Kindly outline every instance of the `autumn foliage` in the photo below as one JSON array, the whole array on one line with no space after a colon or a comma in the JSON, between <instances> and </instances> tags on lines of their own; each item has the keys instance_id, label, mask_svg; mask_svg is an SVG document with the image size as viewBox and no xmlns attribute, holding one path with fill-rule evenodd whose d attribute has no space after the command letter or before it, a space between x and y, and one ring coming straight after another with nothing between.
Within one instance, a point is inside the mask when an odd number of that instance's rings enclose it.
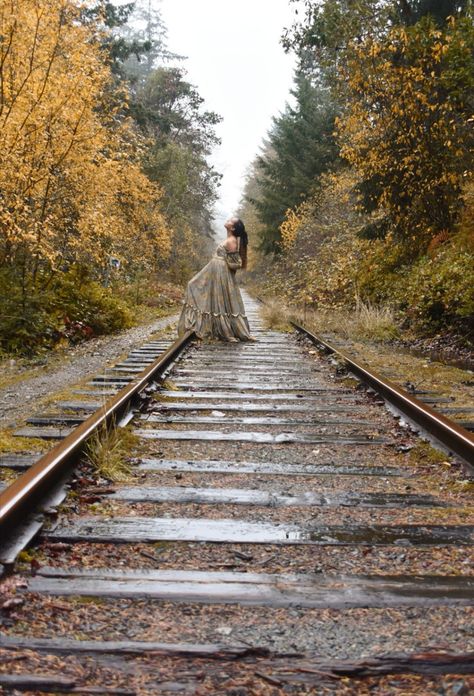
<instances>
[{"instance_id":1,"label":"autumn foliage","mask_svg":"<svg viewBox=\"0 0 474 696\"><path fill-rule=\"evenodd\" d=\"M208 176L207 198L194 194L194 210L189 213L185 194L174 200L173 216L168 198L172 177L165 167L159 172L149 167L149 152L166 152L173 134L172 129L151 131L137 101L137 85L125 70L130 53L150 51L141 80L152 79L156 56L167 51L154 40L143 43L132 35L129 41L113 32L128 19L134 5L117 10L108 0L0 0L0 292L4 298L0 310L0 348L26 351L43 344L51 345L72 326L79 326L94 334L130 325L131 314L125 305L134 292L124 291L120 300L114 283L119 274L112 269L119 267L121 284L137 286L153 278L179 276L174 249L178 235L189 236L190 214L206 222L218 175L212 172L205 159L209 151L200 143L199 160L182 171L179 190L190 197L194 180ZM193 91L195 106L188 123L180 125L190 153L196 148L190 133L198 132L192 119L200 118L199 107L202 99ZM171 119L180 117L173 105L157 103L151 116L161 122L160 108ZM212 124L218 121L216 114L202 116L209 143L213 142ZM159 26L159 41L164 35L155 10L149 27ZM181 79L181 88L191 90L191 86Z\"/></svg>"},{"instance_id":2,"label":"autumn foliage","mask_svg":"<svg viewBox=\"0 0 474 696\"><path fill-rule=\"evenodd\" d=\"M469 18L449 19L445 30L440 30L429 16L410 27L395 27L382 39L370 36L364 41L351 44L348 59L340 71L348 92L346 110L336 122L341 154L359 173L366 196L366 208L381 213L387 230L391 230L396 237L405 241L407 248L424 252L431 239L443 231L453 231L462 203L461 193L471 162L473 140L470 119L470 102L474 89L474 26Z\"/></svg>"},{"instance_id":3,"label":"autumn foliage","mask_svg":"<svg viewBox=\"0 0 474 696\"><path fill-rule=\"evenodd\" d=\"M82 263L103 269L112 255L131 264L139 244L142 257L152 263L157 254L166 255L171 238L159 209L160 190L142 174L137 163L138 142L125 119L120 118L122 105L112 92L111 75L94 28L80 22L80 5L70 0L2 0L0 4L2 41L0 45L0 134L2 145L0 152L0 265L19 267L23 276L32 282L43 282L48 274L67 264Z\"/></svg>"}]
</instances>

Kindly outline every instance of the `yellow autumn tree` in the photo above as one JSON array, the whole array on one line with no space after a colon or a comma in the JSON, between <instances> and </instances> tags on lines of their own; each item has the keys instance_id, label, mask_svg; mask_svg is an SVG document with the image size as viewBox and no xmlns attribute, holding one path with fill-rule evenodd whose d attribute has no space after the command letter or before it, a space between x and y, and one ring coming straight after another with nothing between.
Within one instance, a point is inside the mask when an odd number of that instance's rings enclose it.
<instances>
[{"instance_id":1,"label":"yellow autumn tree","mask_svg":"<svg viewBox=\"0 0 474 696\"><path fill-rule=\"evenodd\" d=\"M137 259L151 264L168 253L171 234L160 212L160 187L148 180L138 166L140 142L122 115L123 101L114 96L110 71L97 28L82 21L82 12L89 4L73 0L0 0L0 269L9 267L34 284L40 283L42 278L75 263L85 263L98 270L105 266L111 254L131 265Z\"/></svg>"},{"instance_id":2,"label":"yellow autumn tree","mask_svg":"<svg viewBox=\"0 0 474 696\"><path fill-rule=\"evenodd\" d=\"M470 107L474 86L474 30L471 16L450 18L444 28L439 29L429 15L411 27L396 26L382 38L371 36L353 43L347 52L348 58L341 68L348 95L345 112L337 123L341 153L355 168L362 180L361 190L365 210L378 211L379 219L367 228L367 237L382 237L388 232L393 232L411 254L423 253L433 237L453 230L462 205L462 189L466 178L472 174L472 115Z\"/></svg>"}]
</instances>

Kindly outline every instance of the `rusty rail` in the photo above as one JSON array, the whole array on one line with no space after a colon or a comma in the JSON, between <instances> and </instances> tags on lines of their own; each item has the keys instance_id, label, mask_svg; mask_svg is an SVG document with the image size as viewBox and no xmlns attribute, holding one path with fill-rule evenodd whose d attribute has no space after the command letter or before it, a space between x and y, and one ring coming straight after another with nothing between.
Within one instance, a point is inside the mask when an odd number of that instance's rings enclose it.
<instances>
[{"instance_id":1,"label":"rusty rail","mask_svg":"<svg viewBox=\"0 0 474 696\"><path fill-rule=\"evenodd\" d=\"M434 439L442 446L462 459L468 466L470 473L474 473L474 436L468 431L450 419L439 413L397 385L357 362L346 354L314 334L303 326L291 321L292 326L299 332L309 338L314 344L323 348L326 352L337 355L344 361L350 372L381 395L384 399L405 417Z\"/></svg>"},{"instance_id":2,"label":"rusty rail","mask_svg":"<svg viewBox=\"0 0 474 696\"><path fill-rule=\"evenodd\" d=\"M140 393L151 380L162 373L194 336L194 332L189 331L177 340L133 381L121 390L42 457L0 494L0 539L5 539L17 522L22 520L33 511L33 507L71 463L73 459L82 449L85 443L96 430L104 424L109 425L111 421L124 412L132 399Z\"/></svg>"}]
</instances>

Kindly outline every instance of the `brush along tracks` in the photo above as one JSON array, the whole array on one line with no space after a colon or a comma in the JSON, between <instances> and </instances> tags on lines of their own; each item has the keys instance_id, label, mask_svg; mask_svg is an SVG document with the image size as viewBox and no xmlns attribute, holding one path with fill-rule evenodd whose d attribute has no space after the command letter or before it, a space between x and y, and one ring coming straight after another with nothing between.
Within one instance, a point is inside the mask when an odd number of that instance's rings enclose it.
<instances>
[{"instance_id":1,"label":"brush along tracks","mask_svg":"<svg viewBox=\"0 0 474 696\"><path fill-rule=\"evenodd\" d=\"M0 654L5 675L57 678L61 693L102 688L101 693L281 694L318 693L429 693L452 688L468 690L474 667L468 631L474 597L471 570L473 533L471 500L458 467L426 463L426 448L370 395L338 379L306 340L263 329L255 302L245 298L252 327L260 341L254 344L191 343L160 388L148 389L148 400L133 414L134 468L129 480L119 484L93 479L89 469L78 469L79 483L4 584L6 611ZM134 372L116 370L113 383L102 376L87 387L88 396L119 388ZM126 371L144 357L143 353L124 362Z\"/></svg>"}]
</instances>

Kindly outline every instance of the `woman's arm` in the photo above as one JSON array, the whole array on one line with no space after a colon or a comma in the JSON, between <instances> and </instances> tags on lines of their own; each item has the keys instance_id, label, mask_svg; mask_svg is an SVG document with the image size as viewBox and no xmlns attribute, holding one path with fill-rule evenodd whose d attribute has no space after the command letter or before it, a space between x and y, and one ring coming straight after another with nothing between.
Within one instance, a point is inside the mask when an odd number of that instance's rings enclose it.
<instances>
[{"instance_id":1,"label":"woman's arm","mask_svg":"<svg viewBox=\"0 0 474 696\"><path fill-rule=\"evenodd\" d=\"M231 271L235 271L242 267L242 260L238 252L230 252L228 251L225 258L227 264Z\"/></svg>"}]
</instances>

